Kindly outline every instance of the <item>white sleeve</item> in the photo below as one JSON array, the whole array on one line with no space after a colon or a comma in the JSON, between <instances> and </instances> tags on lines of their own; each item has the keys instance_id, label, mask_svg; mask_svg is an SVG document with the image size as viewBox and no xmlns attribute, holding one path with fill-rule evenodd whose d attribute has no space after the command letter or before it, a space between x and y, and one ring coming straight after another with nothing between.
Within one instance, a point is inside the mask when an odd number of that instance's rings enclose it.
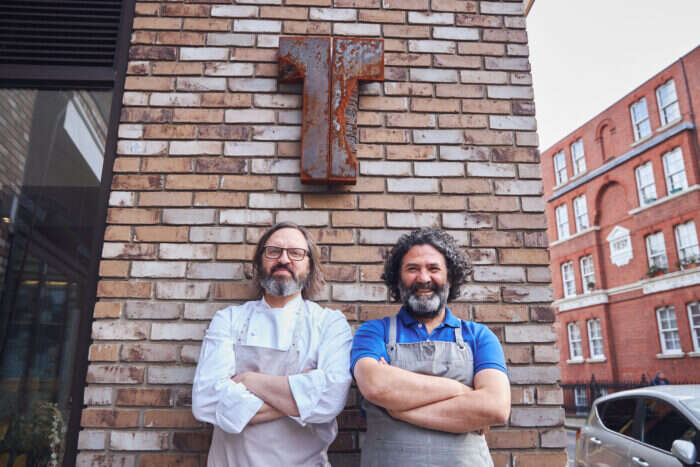
<instances>
[{"instance_id":1,"label":"white sleeve","mask_svg":"<svg viewBox=\"0 0 700 467\"><path fill-rule=\"evenodd\" d=\"M349 326L342 313L334 310L325 310L328 315L321 326L322 332L318 353L319 357L317 369L306 373L292 375L288 377L290 388L300 414L297 420L301 423L323 423L331 421L343 410L351 382L350 367L350 353L352 341L352 334Z\"/></svg>"},{"instance_id":2,"label":"white sleeve","mask_svg":"<svg viewBox=\"0 0 700 467\"><path fill-rule=\"evenodd\" d=\"M236 372L236 366L234 350L234 340L232 335L230 319L231 313L230 309L220 310L214 317L203 340L192 389L192 410L196 419L213 424L229 433L240 433L263 405L263 401L247 390L243 384L235 383L231 378Z\"/></svg>"}]
</instances>

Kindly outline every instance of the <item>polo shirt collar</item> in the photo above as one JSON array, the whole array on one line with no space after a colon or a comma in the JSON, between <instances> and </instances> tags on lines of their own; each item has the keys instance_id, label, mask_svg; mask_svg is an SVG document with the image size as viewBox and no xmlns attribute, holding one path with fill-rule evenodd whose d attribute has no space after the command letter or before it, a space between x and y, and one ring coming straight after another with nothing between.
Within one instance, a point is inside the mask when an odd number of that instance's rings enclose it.
<instances>
[{"instance_id":1,"label":"polo shirt collar","mask_svg":"<svg viewBox=\"0 0 700 467\"><path fill-rule=\"evenodd\" d=\"M420 322L417 320L408 312L404 306L402 306L398 314L398 319L400 320L404 327L411 327L416 325ZM447 307L445 309L445 314L443 322L441 323L449 327L456 328L460 326L460 322L458 318L455 317Z\"/></svg>"}]
</instances>

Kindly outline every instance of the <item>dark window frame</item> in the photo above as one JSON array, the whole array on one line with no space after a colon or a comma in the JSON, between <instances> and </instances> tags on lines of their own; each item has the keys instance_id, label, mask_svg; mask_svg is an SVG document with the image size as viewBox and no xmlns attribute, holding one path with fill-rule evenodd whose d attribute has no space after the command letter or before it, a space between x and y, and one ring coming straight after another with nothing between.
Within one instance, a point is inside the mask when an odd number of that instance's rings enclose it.
<instances>
[{"instance_id":1,"label":"dark window frame","mask_svg":"<svg viewBox=\"0 0 700 467\"><path fill-rule=\"evenodd\" d=\"M76 465L78 438L83 407L86 376L89 363L88 354L91 343L91 328L99 275L99 261L103 246L109 197L115 157L127 66L129 45L133 26L134 12L136 0L122 0L119 30L116 51L112 67L101 67L6 64L0 67L0 88L73 89L111 89L113 97L110 113L100 188L96 228L94 232L91 254L92 261L89 276L85 308L80 320L76 350L77 360L75 364L70 395L71 405L66 434L64 465Z\"/></svg>"}]
</instances>

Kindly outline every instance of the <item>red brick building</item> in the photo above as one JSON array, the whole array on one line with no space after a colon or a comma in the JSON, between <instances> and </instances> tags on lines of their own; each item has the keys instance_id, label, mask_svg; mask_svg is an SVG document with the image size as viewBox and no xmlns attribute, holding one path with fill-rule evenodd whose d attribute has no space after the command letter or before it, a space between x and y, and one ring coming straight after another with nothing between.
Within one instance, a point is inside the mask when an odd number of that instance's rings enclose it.
<instances>
[{"instance_id":1,"label":"red brick building","mask_svg":"<svg viewBox=\"0 0 700 467\"><path fill-rule=\"evenodd\" d=\"M699 46L663 70L544 152L542 156L542 166L554 291L561 359L562 384L589 381L593 374L600 381L639 380L644 372L651 378L660 369L672 382L700 378L700 275L698 241L700 222L700 181L698 131L698 113L700 109L700 50Z\"/></svg>"}]
</instances>

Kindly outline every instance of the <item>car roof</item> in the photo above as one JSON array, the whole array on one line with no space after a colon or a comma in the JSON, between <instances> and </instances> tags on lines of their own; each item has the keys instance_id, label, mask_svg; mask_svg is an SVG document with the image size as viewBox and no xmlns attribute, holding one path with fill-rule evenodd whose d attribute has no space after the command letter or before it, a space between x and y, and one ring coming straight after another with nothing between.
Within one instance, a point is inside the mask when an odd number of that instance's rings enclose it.
<instances>
[{"instance_id":1,"label":"car roof","mask_svg":"<svg viewBox=\"0 0 700 467\"><path fill-rule=\"evenodd\" d=\"M700 418L700 384L694 384L692 385L670 385L650 386L634 389L622 391L598 398L595 402L596 405L606 401L623 397L633 397L646 396L655 397L667 400L679 401L684 405L698 417Z\"/></svg>"}]
</instances>

